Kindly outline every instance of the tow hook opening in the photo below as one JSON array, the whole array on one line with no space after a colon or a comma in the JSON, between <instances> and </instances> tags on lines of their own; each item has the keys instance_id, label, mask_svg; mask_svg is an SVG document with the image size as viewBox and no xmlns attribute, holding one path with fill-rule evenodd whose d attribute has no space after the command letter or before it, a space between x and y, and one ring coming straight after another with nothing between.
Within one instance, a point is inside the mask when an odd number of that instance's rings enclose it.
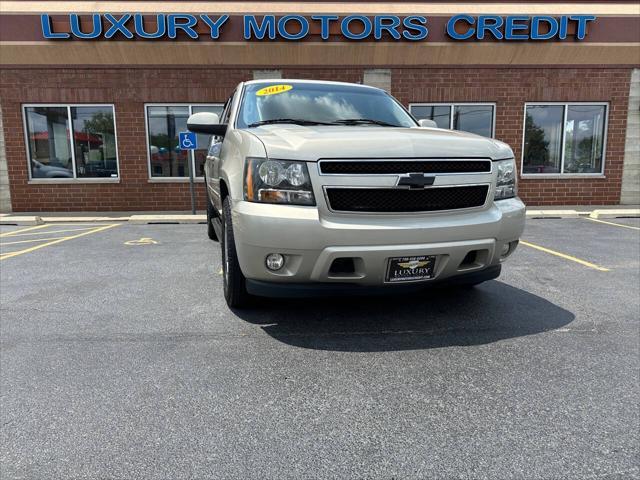
<instances>
[{"instance_id":1,"label":"tow hook opening","mask_svg":"<svg viewBox=\"0 0 640 480\"><path fill-rule=\"evenodd\" d=\"M472 250L467 253L461 262L458 267L458 271L462 271L484 267L487 263L489 252L486 248L481 250Z\"/></svg>"},{"instance_id":2,"label":"tow hook opening","mask_svg":"<svg viewBox=\"0 0 640 480\"><path fill-rule=\"evenodd\" d=\"M329 273L330 276L341 276L353 274L355 273L355 266L354 259L351 257L335 258L330 266Z\"/></svg>"}]
</instances>

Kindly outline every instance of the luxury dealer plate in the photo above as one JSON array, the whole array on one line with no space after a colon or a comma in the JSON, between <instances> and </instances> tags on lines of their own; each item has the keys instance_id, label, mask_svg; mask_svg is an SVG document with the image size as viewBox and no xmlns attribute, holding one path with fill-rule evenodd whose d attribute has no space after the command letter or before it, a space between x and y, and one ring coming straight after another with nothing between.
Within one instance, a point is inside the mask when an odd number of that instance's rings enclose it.
<instances>
[{"instance_id":1,"label":"luxury dealer plate","mask_svg":"<svg viewBox=\"0 0 640 480\"><path fill-rule=\"evenodd\" d=\"M408 256L404 257L392 257L388 259L387 270L385 282L392 283L427 280L433 278L435 262L436 256Z\"/></svg>"}]
</instances>

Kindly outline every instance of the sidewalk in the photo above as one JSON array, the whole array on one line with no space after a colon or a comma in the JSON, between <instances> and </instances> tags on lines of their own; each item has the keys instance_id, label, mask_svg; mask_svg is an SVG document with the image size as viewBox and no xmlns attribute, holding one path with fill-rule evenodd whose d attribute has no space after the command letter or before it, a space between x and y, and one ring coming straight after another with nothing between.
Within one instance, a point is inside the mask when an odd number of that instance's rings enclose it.
<instances>
[{"instance_id":1,"label":"sidewalk","mask_svg":"<svg viewBox=\"0 0 640 480\"><path fill-rule=\"evenodd\" d=\"M172 211L168 212L139 212L41 212L7 213L0 214L0 225L36 225L50 223L97 222L128 222L134 224L183 224L206 223L206 214L198 211L195 216L189 212ZM611 205L607 206L544 206L527 208L527 218L576 218L586 216L596 219L600 218L640 217L640 205Z\"/></svg>"}]
</instances>

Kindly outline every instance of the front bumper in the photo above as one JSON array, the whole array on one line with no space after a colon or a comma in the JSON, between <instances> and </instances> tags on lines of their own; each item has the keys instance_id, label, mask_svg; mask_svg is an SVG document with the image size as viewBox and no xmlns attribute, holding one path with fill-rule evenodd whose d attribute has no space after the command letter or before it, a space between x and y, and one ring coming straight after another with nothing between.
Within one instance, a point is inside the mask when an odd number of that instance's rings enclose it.
<instances>
[{"instance_id":1,"label":"front bumper","mask_svg":"<svg viewBox=\"0 0 640 480\"><path fill-rule=\"evenodd\" d=\"M420 255L436 255L435 277L420 284L440 282L453 277L479 272L501 263L501 252L504 244L512 244L511 254L524 228L525 205L517 198L495 202L487 209L470 212L412 215L351 215L323 218L317 208L252 203L244 201L235 201L232 208L235 242L241 269L247 279L259 282L296 284L325 284L392 287L384 283L388 257ZM355 268L353 273L333 273L329 271L335 258L353 257ZM279 272L270 272L265 265L265 257L270 253L279 253L285 256L285 265ZM478 252L473 263L463 262L468 253L474 250Z\"/></svg>"}]
</instances>

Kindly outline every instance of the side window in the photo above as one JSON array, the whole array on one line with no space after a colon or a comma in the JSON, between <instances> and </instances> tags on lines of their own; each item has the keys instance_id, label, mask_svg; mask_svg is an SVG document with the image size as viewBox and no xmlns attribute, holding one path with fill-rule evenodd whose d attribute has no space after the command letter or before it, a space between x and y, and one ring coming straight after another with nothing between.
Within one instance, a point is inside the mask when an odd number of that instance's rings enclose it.
<instances>
[{"instance_id":1,"label":"side window","mask_svg":"<svg viewBox=\"0 0 640 480\"><path fill-rule=\"evenodd\" d=\"M228 123L233 97L235 95L231 95L227 100L224 105L223 110L221 117L221 123Z\"/></svg>"}]
</instances>

